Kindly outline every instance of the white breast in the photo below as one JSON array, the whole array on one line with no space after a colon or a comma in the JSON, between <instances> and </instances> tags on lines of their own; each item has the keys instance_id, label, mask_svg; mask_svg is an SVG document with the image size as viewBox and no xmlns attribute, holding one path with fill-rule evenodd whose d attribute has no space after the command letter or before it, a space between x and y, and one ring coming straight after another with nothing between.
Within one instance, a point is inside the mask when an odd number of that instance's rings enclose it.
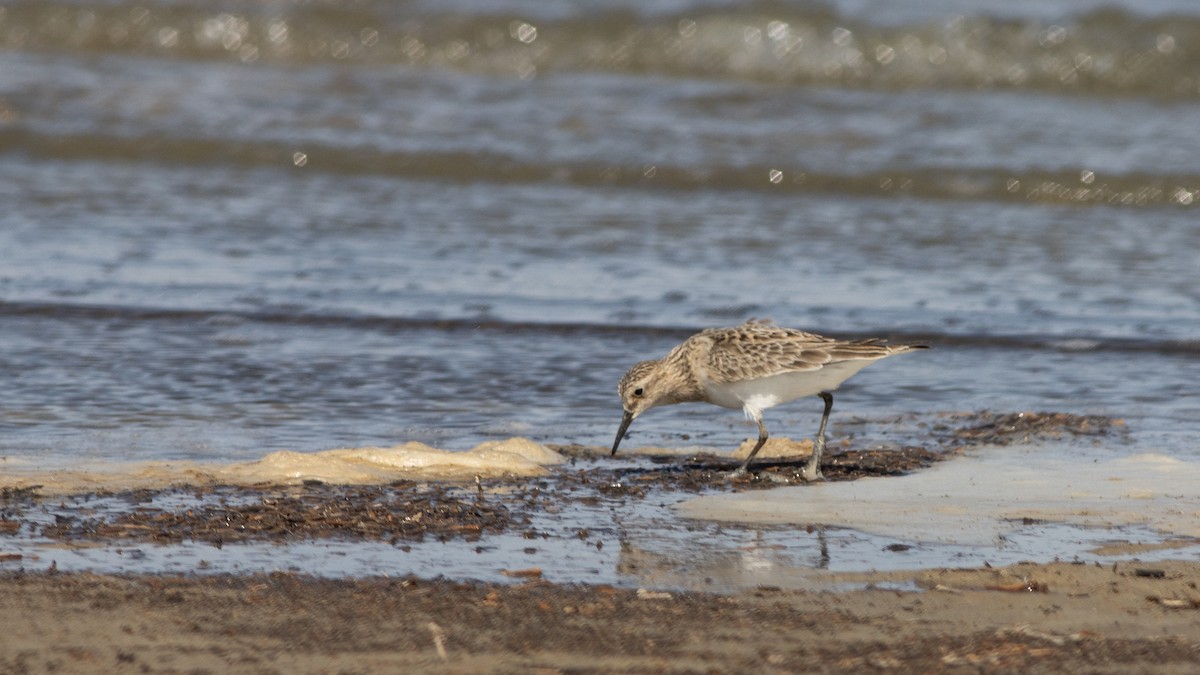
<instances>
[{"instance_id":1,"label":"white breast","mask_svg":"<svg viewBox=\"0 0 1200 675\"><path fill-rule=\"evenodd\" d=\"M843 382L863 368L872 363L871 358L841 362L825 366L818 370L783 373L762 378L721 384L704 382L708 402L724 407L760 411L802 397L813 396L823 391L833 391Z\"/></svg>"}]
</instances>

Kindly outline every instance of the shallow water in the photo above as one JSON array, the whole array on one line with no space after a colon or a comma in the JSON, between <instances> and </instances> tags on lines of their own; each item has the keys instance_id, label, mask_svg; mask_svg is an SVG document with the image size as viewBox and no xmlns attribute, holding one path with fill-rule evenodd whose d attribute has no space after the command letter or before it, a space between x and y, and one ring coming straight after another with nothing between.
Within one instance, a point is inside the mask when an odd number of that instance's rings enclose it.
<instances>
[{"instance_id":1,"label":"shallow water","mask_svg":"<svg viewBox=\"0 0 1200 675\"><path fill-rule=\"evenodd\" d=\"M1200 144L1194 126L1200 13L1188 2L937 2L723 3L365 2L337 7L298 2L55 2L0 3L0 452L8 466L34 470L146 461L247 462L279 450L317 451L422 441L455 451L514 435L552 443L609 444L620 416L614 385L629 363L660 354L696 329L760 316L823 333L925 341L936 348L866 369L838 394L831 434L908 415L980 410L1052 410L1126 418L1127 443L1046 451L1079 463L1148 451L1193 460L1200 421L1194 365L1200 350L1200 290L1195 273L1200 195ZM686 405L639 418L629 443L730 449L755 430L735 412ZM820 408L815 399L770 411L769 429L797 437L811 435Z\"/></svg>"}]
</instances>

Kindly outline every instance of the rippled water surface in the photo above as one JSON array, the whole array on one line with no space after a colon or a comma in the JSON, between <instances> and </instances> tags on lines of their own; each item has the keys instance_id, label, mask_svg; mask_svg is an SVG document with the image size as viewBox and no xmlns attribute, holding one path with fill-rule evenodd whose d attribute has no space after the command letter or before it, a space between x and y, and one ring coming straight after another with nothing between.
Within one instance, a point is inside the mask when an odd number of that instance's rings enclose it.
<instances>
[{"instance_id":1,"label":"rippled water surface","mask_svg":"<svg viewBox=\"0 0 1200 675\"><path fill-rule=\"evenodd\" d=\"M6 0L0 3L0 453L14 463L51 467L130 459L249 460L278 449L312 450L419 440L454 449L516 434L549 443L610 444L620 413L614 385L629 363L663 353L694 330L757 316L823 333L921 340L936 348L867 369L840 392L831 431L907 416L966 410L1052 410L1123 417L1131 430L1128 450L1197 456L1200 210L1200 10L1191 2L691 2L262 2ZM755 430L734 411L685 406L649 414L632 429L631 442L730 448ZM815 399L771 411L773 430L809 436L820 409Z\"/></svg>"}]
</instances>

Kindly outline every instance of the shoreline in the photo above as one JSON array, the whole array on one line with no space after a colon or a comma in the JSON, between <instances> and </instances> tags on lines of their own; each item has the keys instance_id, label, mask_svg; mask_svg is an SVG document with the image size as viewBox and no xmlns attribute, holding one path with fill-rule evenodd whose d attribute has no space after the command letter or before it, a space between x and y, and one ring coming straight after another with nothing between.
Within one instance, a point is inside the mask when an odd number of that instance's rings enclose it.
<instances>
[{"instance_id":1,"label":"shoreline","mask_svg":"<svg viewBox=\"0 0 1200 675\"><path fill-rule=\"evenodd\" d=\"M790 492L811 503L824 492L936 474L979 448L1120 434L1117 422L1055 414L968 415L930 433L929 447L840 448L826 466L827 484L777 488L796 481L804 458L765 459L750 477L728 479L736 458L704 455L638 456L611 463L604 448L554 446L569 462L542 476L482 478L472 483L398 479L383 485L335 485L311 480L296 485L196 486L62 497L10 489L0 501L0 616L21 617L0 635L0 672L428 672L483 673L842 672L868 669L910 672L1195 672L1200 662L1200 562L1193 560L1194 538L1139 542L1119 529L1107 552L1088 548L1095 560L1067 562L1066 541L1031 563L996 546L983 558L940 552L963 565L922 564L921 545L891 544L823 526L757 526L687 520L676 509L690 499L759 500ZM314 574L292 558L305 552L324 561L365 551L360 571ZM868 568L845 563L857 544L867 553ZM247 550L256 552L276 571L260 571L247 563ZM457 571L445 562L457 554L475 573ZM115 566L106 571L87 568L107 554ZM902 568L870 565L911 556Z\"/></svg>"},{"instance_id":2,"label":"shoreline","mask_svg":"<svg viewBox=\"0 0 1200 675\"><path fill-rule=\"evenodd\" d=\"M0 570L42 569L103 574L245 574L278 572L336 578L398 574L502 582L509 571L537 567L548 581L706 591L757 587L810 588L829 574L1075 560L1106 564L1194 557L1200 543L1184 526L1200 499L1179 462L1122 463L1115 478L1108 463L1089 464L1067 474L1064 463L1030 465L1028 458L1047 448L1067 457L1072 437L1121 443L1125 428L1119 421L1050 413L943 415L944 425L924 427L924 446L904 440L890 447L844 443L827 459L825 482L805 485L799 476L809 445L782 438L765 449L785 455L761 459L749 475L730 478L737 456L654 452L611 459L606 448L572 445L524 446L560 461L536 475L477 476L474 481L392 477L388 482L340 485L302 476L291 484L222 485L198 484L62 495L30 487L0 489Z\"/></svg>"}]
</instances>

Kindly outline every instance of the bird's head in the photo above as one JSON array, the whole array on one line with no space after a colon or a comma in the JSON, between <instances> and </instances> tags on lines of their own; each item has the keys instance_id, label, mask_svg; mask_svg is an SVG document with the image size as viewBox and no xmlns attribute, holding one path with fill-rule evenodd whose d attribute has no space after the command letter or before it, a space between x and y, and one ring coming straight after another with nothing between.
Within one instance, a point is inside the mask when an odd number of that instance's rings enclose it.
<instances>
[{"instance_id":1,"label":"bird's head","mask_svg":"<svg viewBox=\"0 0 1200 675\"><path fill-rule=\"evenodd\" d=\"M657 374L661 361L642 361L631 367L622 378L618 386L618 390L622 403L624 414L611 453L615 454L626 431L634 419L647 410L667 402L669 391L664 382Z\"/></svg>"}]
</instances>

